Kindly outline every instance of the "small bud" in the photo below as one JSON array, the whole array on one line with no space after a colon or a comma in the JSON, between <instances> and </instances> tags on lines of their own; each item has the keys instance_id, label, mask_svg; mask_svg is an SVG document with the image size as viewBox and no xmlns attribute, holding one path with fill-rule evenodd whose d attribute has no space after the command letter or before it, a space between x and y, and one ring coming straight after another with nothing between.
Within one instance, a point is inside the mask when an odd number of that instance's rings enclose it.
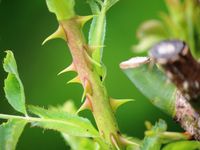
<instances>
[{"instance_id":1,"label":"small bud","mask_svg":"<svg viewBox=\"0 0 200 150\"><path fill-rule=\"evenodd\" d=\"M152 125L150 121L145 121L145 126L147 130L151 130L153 126Z\"/></svg>"},{"instance_id":2,"label":"small bud","mask_svg":"<svg viewBox=\"0 0 200 150\"><path fill-rule=\"evenodd\" d=\"M141 65L146 64L150 62L150 59L147 57L134 57L130 59L121 63L120 66L121 69L127 69L139 67Z\"/></svg>"}]
</instances>

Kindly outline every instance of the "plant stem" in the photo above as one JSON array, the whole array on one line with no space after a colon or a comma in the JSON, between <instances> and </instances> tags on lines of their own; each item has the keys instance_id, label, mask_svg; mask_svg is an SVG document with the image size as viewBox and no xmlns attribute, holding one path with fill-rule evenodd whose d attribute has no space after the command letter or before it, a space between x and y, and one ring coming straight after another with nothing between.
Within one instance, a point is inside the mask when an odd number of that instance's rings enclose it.
<instances>
[{"instance_id":1,"label":"plant stem","mask_svg":"<svg viewBox=\"0 0 200 150\"><path fill-rule=\"evenodd\" d=\"M98 16L95 16L92 22L90 31L89 40L89 46L92 47L93 47L94 52L92 56L94 57L92 58L96 58L96 61L101 62L101 60L104 43L106 28L106 12L105 7L102 7L101 11L99 13L98 11Z\"/></svg>"},{"instance_id":2,"label":"plant stem","mask_svg":"<svg viewBox=\"0 0 200 150\"><path fill-rule=\"evenodd\" d=\"M104 140L109 146L108 150L109 149L116 149L116 144L120 147L122 147L121 143L119 139L119 131L117 123L112 109L110 104L110 100L107 94L107 93L106 89L101 80L95 68L95 66L92 62L90 58L91 56L87 53L90 51L86 43L80 26L76 21L75 19L65 21L61 21L60 24L63 28L65 32L66 36L68 40L67 42L71 52L73 60L73 63L75 67L82 84L85 89L86 84L85 86L86 80L88 84L89 82L92 92L86 94L87 99L91 102L92 111L101 136Z\"/></svg>"},{"instance_id":3,"label":"plant stem","mask_svg":"<svg viewBox=\"0 0 200 150\"><path fill-rule=\"evenodd\" d=\"M0 118L3 119L19 119L24 120L28 122L38 122L46 120L50 120L51 119L46 119L34 117L26 117L20 116L10 115L4 114L0 114Z\"/></svg>"}]
</instances>

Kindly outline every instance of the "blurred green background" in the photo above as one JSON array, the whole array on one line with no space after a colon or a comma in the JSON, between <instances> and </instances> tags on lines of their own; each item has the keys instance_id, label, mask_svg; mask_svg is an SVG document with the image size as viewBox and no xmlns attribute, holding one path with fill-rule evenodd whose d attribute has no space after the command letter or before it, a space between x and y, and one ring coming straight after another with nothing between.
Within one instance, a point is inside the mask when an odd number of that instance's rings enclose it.
<instances>
[{"instance_id":1,"label":"blurred green background","mask_svg":"<svg viewBox=\"0 0 200 150\"><path fill-rule=\"evenodd\" d=\"M71 57L67 46L64 41L58 39L49 42L43 46L41 46L42 41L57 28L58 24L54 15L49 13L44 0L35 0L31 1L25 0L0 0L0 60L2 62L5 55L4 50L9 49L14 52L18 65L19 72L25 87L26 97L27 104L32 104L46 107L49 105L62 105L67 99L73 99L77 107L80 106L80 102L82 91L81 85L66 85L66 82L75 75L72 73L57 76L57 73L67 66L71 61ZM145 20L154 18L158 18L159 11L167 11L163 0L131 0L122 0L109 11L107 19L107 26L106 45L103 60L107 67L108 72L106 80L106 84L109 94L115 98L134 98L136 101L127 104L120 108L116 115L121 131L127 135L142 138L145 130L144 122L148 120L154 123L161 117L167 121L169 130L176 131L181 129L174 121L159 110L151 105L149 101L139 92L123 73L119 68L119 63L124 60L136 55L131 50L131 46L137 42L135 35L137 27ZM18 144L17 150L42 150L46 149L51 150L62 150L67 149L65 144L60 134L55 132L27 126ZM3 71L2 65L0 68L0 113L8 113L17 114L8 104L4 96L3 89L3 81L6 75ZM91 14L89 6L85 2L85 0L77 0L76 11L81 15L87 15ZM80 114L86 116L92 119L91 112L84 112ZM87 37L89 23L84 29Z\"/></svg>"}]
</instances>

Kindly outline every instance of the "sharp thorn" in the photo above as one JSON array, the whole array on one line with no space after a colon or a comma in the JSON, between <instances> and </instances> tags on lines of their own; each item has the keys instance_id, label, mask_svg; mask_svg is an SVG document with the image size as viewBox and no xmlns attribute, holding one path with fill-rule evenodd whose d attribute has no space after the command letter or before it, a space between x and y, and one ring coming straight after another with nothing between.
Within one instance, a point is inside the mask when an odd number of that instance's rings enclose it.
<instances>
[{"instance_id":1,"label":"sharp thorn","mask_svg":"<svg viewBox=\"0 0 200 150\"><path fill-rule=\"evenodd\" d=\"M81 106L76 113L77 114L82 111L87 109L93 111L92 104L92 103L89 96L88 95L85 101Z\"/></svg>"},{"instance_id":2,"label":"sharp thorn","mask_svg":"<svg viewBox=\"0 0 200 150\"><path fill-rule=\"evenodd\" d=\"M128 102L135 101L132 99L116 99L110 98L110 103L113 110L115 112L119 107Z\"/></svg>"},{"instance_id":3,"label":"sharp thorn","mask_svg":"<svg viewBox=\"0 0 200 150\"><path fill-rule=\"evenodd\" d=\"M92 18L96 16L97 15L90 15L86 16L78 16L76 19L76 20L81 26L82 28L85 24L85 23L92 19Z\"/></svg>"},{"instance_id":4,"label":"sharp thorn","mask_svg":"<svg viewBox=\"0 0 200 150\"><path fill-rule=\"evenodd\" d=\"M57 74L60 75L64 73L72 71L76 71L74 64L72 62L72 64Z\"/></svg>"},{"instance_id":5,"label":"sharp thorn","mask_svg":"<svg viewBox=\"0 0 200 150\"><path fill-rule=\"evenodd\" d=\"M57 30L43 41L42 45L43 45L50 40L58 38L65 39L63 40L67 41L66 36L64 32L62 27L60 25Z\"/></svg>"},{"instance_id":6,"label":"sharp thorn","mask_svg":"<svg viewBox=\"0 0 200 150\"><path fill-rule=\"evenodd\" d=\"M67 84L72 83L81 83L81 81L79 77L78 76L76 77L71 80L67 82Z\"/></svg>"}]
</instances>

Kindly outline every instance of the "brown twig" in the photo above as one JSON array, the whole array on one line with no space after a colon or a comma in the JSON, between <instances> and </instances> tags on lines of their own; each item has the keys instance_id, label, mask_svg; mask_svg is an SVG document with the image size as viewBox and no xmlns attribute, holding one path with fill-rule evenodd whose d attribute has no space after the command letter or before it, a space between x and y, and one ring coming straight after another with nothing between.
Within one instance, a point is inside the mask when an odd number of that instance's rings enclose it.
<instances>
[{"instance_id":1,"label":"brown twig","mask_svg":"<svg viewBox=\"0 0 200 150\"><path fill-rule=\"evenodd\" d=\"M200 102L200 66L199 62L195 60L192 56L188 47L184 42L176 40L171 40L169 41L164 41L156 45L151 49L150 53L150 57L165 70L166 74L171 81L175 84L178 90L177 91L175 108L176 110L175 116L175 120L180 123L181 126L188 132L197 140L200 140L200 106L198 102Z\"/></svg>"},{"instance_id":2,"label":"brown twig","mask_svg":"<svg viewBox=\"0 0 200 150\"><path fill-rule=\"evenodd\" d=\"M157 63L163 67L166 72L166 74L170 80L174 83L181 92L184 97L189 101L194 102L196 102L200 100L200 63L197 62L192 56L187 45L184 42L176 40L172 40L174 41L164 41L158 44L154 47L152 49L150 52L150 55L156 62Z\"/></svg>"}]
</instances>

